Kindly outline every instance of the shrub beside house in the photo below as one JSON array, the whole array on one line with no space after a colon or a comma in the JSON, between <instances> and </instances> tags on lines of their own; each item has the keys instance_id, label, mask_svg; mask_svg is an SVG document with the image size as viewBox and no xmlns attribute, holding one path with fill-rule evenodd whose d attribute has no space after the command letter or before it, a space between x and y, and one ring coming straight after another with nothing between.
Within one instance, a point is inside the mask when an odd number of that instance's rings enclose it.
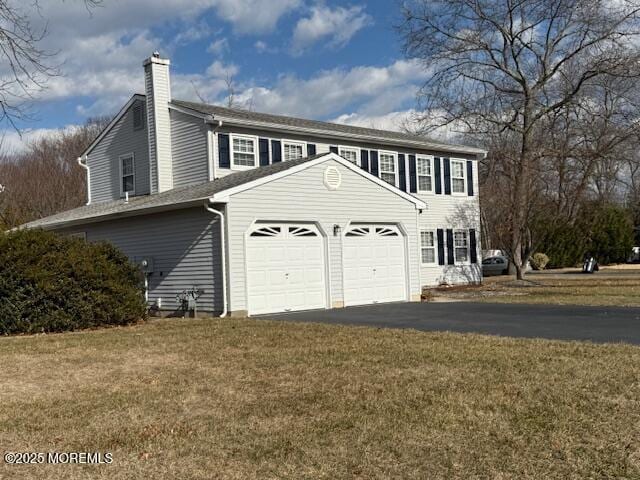
<instances>
[{"instance_id":1,"label":"shrub beside house","mask_svg":"<svg viewBox=\"0 0 640 480\"><path fill-rule=\"evenodd\" d=\"M59 332L110 325L124 325L146 318L143 278L137 267L130 263L127 257L109 243L90 243L78 238L66 237L40 230L23 230L0 235L0 335L27 333Z\"/></svg>"}]
</instances>

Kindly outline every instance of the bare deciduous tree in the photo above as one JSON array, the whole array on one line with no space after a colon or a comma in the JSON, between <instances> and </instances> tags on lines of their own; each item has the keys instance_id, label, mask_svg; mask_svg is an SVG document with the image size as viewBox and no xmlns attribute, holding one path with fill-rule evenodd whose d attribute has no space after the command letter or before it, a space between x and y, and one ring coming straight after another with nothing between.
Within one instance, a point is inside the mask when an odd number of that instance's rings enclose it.
<instances>
[{"instance_id":1,"label":"bare deciduous tree","mask_svg":"<svg viewBox=\"0 0 640 480\"><path fill-rule=\"evenodd\" d=\"M506 215L502 222L506 231L503 247L515 265L518 278L523 279L525 265L532 251L531 219L541 190L540 163L546 153L537 146L547 137L547 128L555 118L585 96L585 92L604 79L637 78L640 68L638 44L640 5L636 0L611 1L607 0L409 0L403 7L404 23L400 28L404 36L406 53L411 57L422 60L430 77L421 90L421 104L430 128L453 125L468 133L481 137L490 144L500 144L503 162L497 180L502 186L502 203L507 202Z\"/></svg>"},{"instance_id":2,"label":"bare deciduous tree","mask_svg":"<svg viewBox=\"0 0 640 480\"><path fill-rule=\"evenodd\" d=\"M80 206L86 201L86 172L77 163L78 157L109 122L108 118L90 119L84 126L66 130L61 130L53 134L31 141L24 152L17 154L5 154L0 160L0 183L3 187L3 191L0 195L0 226L2 230L14 227L28 221Z\"/></svg>"},{"instance_id":3,"label":"bare deciduous tree","mask_svg":"<svg viewBox=\"0 0 640 480\"><path fill-rule=\"evenodd\" d=\"M32 21L31 16L39 13L40 8L37 0L30 2L17 2L9 0L0 0L0 123L4 122L19 131L16 122L32 119L31 102L36 94L45 88L47 79L60 74L58 67L53 64L56 52L49 51L41 45L47 34L47 27L37 28ZM102 0L84 0L84 4L88 9L100 4Z\"/></svg>"}]
</instances>

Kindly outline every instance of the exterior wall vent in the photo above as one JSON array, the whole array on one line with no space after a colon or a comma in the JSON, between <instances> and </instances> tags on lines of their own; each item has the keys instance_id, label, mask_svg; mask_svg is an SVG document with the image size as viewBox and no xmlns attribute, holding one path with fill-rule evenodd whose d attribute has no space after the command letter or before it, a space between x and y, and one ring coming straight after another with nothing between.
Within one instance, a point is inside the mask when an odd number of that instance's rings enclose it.
<instances>
[{"instance_id":1,"label":"exterior wall vent","mask_svg":"<svg viewBox=\"0 0 640 480\"><path fill-rule=\"evenodd\" d=\"M333 166L328 166L324 173L324 184L328 190L336 190L340 187L341 183L341 174L337 167Z\"/></svg>"}]
</instances>

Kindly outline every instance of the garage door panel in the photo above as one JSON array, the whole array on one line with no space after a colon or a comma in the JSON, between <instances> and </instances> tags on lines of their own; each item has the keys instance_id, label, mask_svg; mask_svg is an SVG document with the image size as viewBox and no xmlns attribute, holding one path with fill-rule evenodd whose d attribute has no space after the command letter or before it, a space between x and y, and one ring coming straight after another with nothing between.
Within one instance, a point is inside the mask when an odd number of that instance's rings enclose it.
<instances>
[{"instance_id":1,"label":"garage door panel","mask_svg":"<svg viewBox=\"0 0 640 480\"><path fill-rule=\"evenodd\" d=\"M405 245L404 238L396 226L392 225L383 226L351 226L343 239L344 250L344 297L345 305L359 305L383 302L401 301L407 299L407 277L405 265Z\"/></svg>"},{"instance_id":2,"label":"garage door panel","mask_svg":"<svg viewBox=\"0 0 640 480\"><path fill-rule=\"evenodd\" d=\"M326 293L324 240L315 226L309 225L265 224L254 228L248 235L246 256L247 260L249 313L254 314L320 308L326 308Z\"/></svg>"}]
</instances>

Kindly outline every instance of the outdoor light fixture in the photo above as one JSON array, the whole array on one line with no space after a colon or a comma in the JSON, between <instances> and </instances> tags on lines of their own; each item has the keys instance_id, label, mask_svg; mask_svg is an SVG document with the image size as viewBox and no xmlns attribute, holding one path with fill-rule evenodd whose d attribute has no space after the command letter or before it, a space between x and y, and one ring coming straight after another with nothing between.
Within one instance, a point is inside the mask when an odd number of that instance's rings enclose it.
<instances>
[{"instance_id":1,"label":"outdoor light fixture","mask_svg":"<svg viewBox=\"0 0 640 480\"><path fill-rule=\"evenodd\" d=\"M333 228L333 233L335 237L340 236L341 230L341 229L340 225L336 224L335 224Z\"/></svg>"}]
</instances>

